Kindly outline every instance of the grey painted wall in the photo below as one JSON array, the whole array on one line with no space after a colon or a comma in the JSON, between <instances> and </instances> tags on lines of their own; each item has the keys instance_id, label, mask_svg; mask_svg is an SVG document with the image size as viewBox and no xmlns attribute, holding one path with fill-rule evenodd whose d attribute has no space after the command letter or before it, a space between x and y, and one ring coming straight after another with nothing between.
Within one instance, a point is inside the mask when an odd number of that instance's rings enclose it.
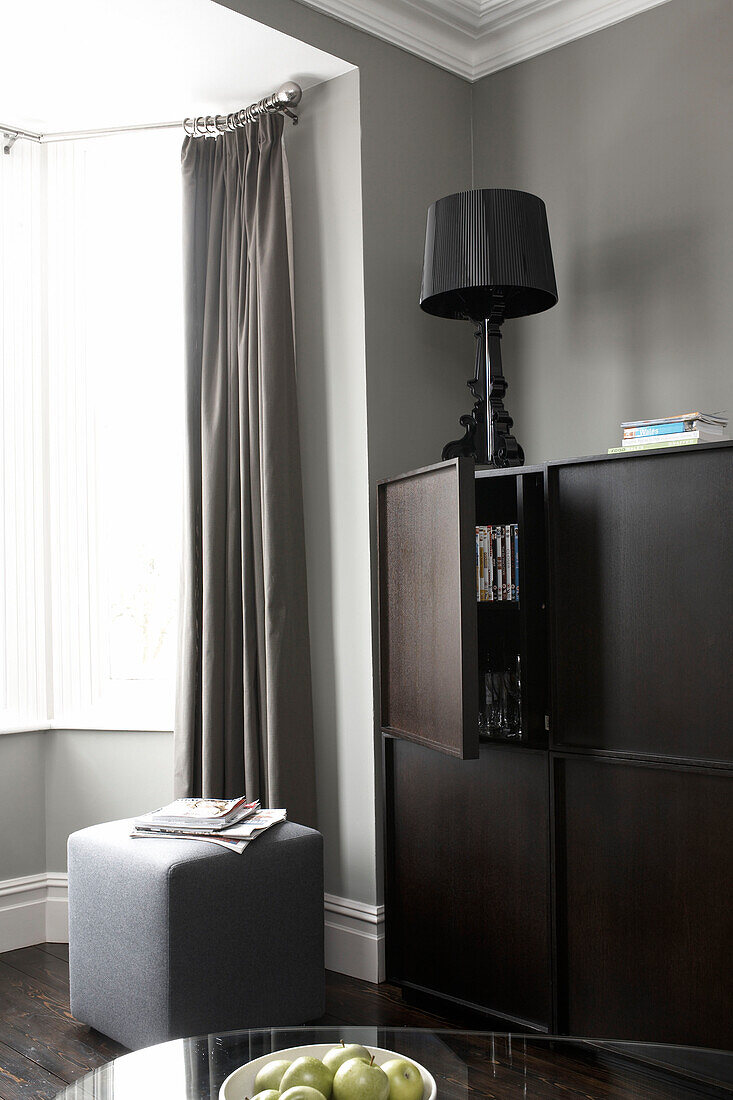
<instances>
[{"instance_id":1,"label":"grey painted wall","mask_svg":"<svg viewBox=\"0 0 733 1100\"><path fill-rule=\"evenodd\" d=\"M473 339L463 326L446 324L421 312L418 306L427 206L439 196L471 186L471 86L465 81L387 43L291 0L228 0L224 5L346 60L359 67L360 99L370 477L376 479L439 460L443 444L461 431L456 419L470 405L464 383L473 365Z\"/></svg>"},{"instance_id":2,"label":"grey painted wall","mask_svg":"<svg viewBox=\"0 0 733 1100\"><path fill-rule=\"evenodd\" d=\"M483 80L474 86L475 186L520 188L538 194L546 201L558 283L560 303L547 313L504 325L504 367L510 382L507 403L529 462L602 452L619 444L621 420L699 409L733 411L733 309L733 97L731 90L733 7L729 0L674 1Z\"/></svg>"},{"instance_id":3,"label":"grey painted wall","mask_svg":"<svg viewBox=\"0 0 733 1100\"><path fill-rule=\"evenodd\" d=\"M319 827L324 834L326 892L373 902L375 894L375 793L372 743L371 594L369 543L369 508L360 133L358 75L356 71L308 90L299 125L286 131L292 195L297 364L312 659L314 714L316 734Z\"/></svg>"},{"instance_id":4,"label":"grey painted wall","mask_svg":"<svg viewBox=\"0 0 733 1100\"><path fill-rule=\"evenodd\" d=\"M99 731L68 731L54 730L38 736L45 738L45 791L46 803L45 840L46 869L51 872L66 871L66 841L71 832L89 825L125 817L132 817L170 801L173 795L172 734L163 732Z\"/></svg>"},{"instance_id":5,"label":"grey painted wall","mask_svg":"<svg viewBox=\"0 0 733 1100\"><path fill-rule=\"evenodd\" d=\"M327 704L326 722L318 729L319 811L323 818L328 855L326 891L370 903L381 899L378 792L380 748L376 715L377 663L375 560L375 482L380 478L439 460L443 444L460 433L458 418L470 405L465 384L473 363L473 342L470 327L447 324L421 313L418 303L427 206L439 196L471 186L471 88L466 82L384 42L290 0L228 0L225 5L359 66L359 80L366 368L366 404L372 619L368 626L362 607L356 605L350 622L348 606L340 602L333 628L314 623L314 661L321 669L315 688L325 702L329 676L340 687ZM331 556L320 559L309 552L309 586L340 601L344 575L354 566L343 536L333 543ZM336 459L341 439L364 431L354 404L334 409L324 452ZM342 476L327 487L335 517L347 514L353 489ZM310 239L324 256L333 245L322 225ZM344 335L343 357L353 362L347 342L362 339L351 327ZM327 303L323 331L336 332L334 309ZM353 124L343 116L343 140L350 149L354 136ZM309 477L317 468L316 458L303 455ZM372 697L366 700L363 688L372 677ZM303 289L296 278L296 315ZM295 136L286 139L295 152ZM301 369L298 385L306 386ZM328 590L334 577L343 579Z\"/></svg>"},{"instance_id":6,"label":"grey painted wall","mask_svg":"<svg viewBox=\"0 0 733 1100\"><path fill-rule=\"evenodd\" d=\"M0 735L0 881L46 872L46 818L44 772L44 734L39 732Z\"/></svg>"},{"instance_id":7,"label":"grey painted wall","mask_svg":"<svg viewBox=\"0 0 733 1100\"><path fill-rule=\"evenodd\" d=\"M136 815L172 799L172 734L157 732L103 731L41 731L0 735L0 881L35 874L66 871L66 841L71 831L107 820Z\"/></svg>"}]
</instances>

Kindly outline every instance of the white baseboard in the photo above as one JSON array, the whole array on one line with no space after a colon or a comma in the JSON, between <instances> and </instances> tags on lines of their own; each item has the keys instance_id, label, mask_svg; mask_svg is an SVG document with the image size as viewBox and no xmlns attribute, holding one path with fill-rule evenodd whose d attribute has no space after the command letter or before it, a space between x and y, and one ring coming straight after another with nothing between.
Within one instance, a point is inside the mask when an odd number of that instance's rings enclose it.
<instances>
[{"instance_id":1,"label":"white baseboard","mask_svg":"<svg viewBox=\"0 0 733 1100\"><path fill-rule=\"evenodd\" d=\"M44 942L64 942L68 941L67 896L67 874L43 873L0 882L0 952L12 950Z\"/></svg>"},{"instance_id":2,"label":"white baseboard","mask_svg":"<svg viewBox=\"0 0 733 1100\"><path fill-rule=\"evenodd\" d=\"M384 921L384 905L375 906L353 900L326 894L324 899L325 917L325 953L327 969L375 983L385 980Z\"/></svg>"},{"instance_id":3,"label":"white baseboard","mask_svg":"<svg viewBox=\"0 0 733 1100\"><path fill-rule=\"evenodd\" d=\"M47 873L46 926L46 942L53 943L57 942L68 943L68 875L64 873L52 873Z\"/></svg>"},{"instance_id":4,"label":"white baseboard","mask_svg":"<svg viewBox=\"0 0 733 1100\"><path fill-rule=\"evenodd\" d=\"M0 882L0 953L44 942L68 942L68 874L50 872ZM383 981L385 975L384 952L384 906L376 906L327 894L324 898L325 922L325 953L327 969L375 983Z\"/></svg>"}]
</instances>

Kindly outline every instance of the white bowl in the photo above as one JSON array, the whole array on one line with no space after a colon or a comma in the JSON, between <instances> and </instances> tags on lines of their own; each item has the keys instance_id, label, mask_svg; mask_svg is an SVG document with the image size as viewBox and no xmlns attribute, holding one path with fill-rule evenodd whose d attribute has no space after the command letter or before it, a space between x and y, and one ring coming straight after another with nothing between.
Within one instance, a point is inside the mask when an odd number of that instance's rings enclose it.
<instances>
[{"instance_id":1,"label":"white bowl","mask_svg":"<svg viewBox=\"0 0 733 1100\"><path fill-rule=\"evenodd\" d=\"M292 1047L272 1052L251 1061L240 1067L228 1076L220 1087L219 1100L243 1100L254 1095L254 1083L256 1075L262 1067L272 1061L286 1059L292 1061L301 1056L311 1056L321 1059L336 1043ZM423 1100L437 1100L437 1087L434 1078L423 1066L412 1058L407 1058L420 1072L423 1082ZM380 1066L391 1059L407 1057L401 1053L367 1045L369 1052L374 1055L374 1062Z\"/></svg>"}]
</instances>

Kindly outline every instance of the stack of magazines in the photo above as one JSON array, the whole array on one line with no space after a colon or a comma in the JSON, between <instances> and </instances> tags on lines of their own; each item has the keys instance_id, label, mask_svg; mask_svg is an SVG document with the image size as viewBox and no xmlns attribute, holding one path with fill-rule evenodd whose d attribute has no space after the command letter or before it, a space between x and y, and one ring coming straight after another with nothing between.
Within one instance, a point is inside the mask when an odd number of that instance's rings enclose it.
<instances>
[{"instance_id":1,"label":"stack of magazines","mask_svg":"<svg viewBox=\"0 0 733 1100\"><path fill-rule=\"evenodd\" d=\"M609 448L608 453L624 453L665 447L686 446L709 442L717 442L725 438L728 421L726 414L718 413L689 412L651 420L642 420L621 423L622 443L620 447Z\"/></svg>"},{"instance_id":2,"label":"stack of magazines","mask_svg":"<svg viewBox=\"0 0 733 1100\"><path fill-rule=\"evenodd\" d=\"M244 796L233 799L184 798L135 819L131 834L132 838L175 837L218 844L241 854L249 843L271 826L287 819L286 809L261 809L259 801L248 802Z\"/></svg>"}]
</instances>

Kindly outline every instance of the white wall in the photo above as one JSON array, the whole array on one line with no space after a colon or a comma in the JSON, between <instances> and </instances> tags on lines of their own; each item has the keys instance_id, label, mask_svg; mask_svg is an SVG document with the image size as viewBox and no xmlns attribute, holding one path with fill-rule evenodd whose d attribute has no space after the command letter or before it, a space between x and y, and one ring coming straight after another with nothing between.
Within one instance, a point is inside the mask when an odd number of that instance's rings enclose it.
<instances>
[{"instance_id":1,"label":"white wall","mask_svg":"<svg viewBox=\"0 0 733 1100\"><path fill-rule=\"evenodd\" d=\"M506 402L529 462L599 453L620 443L620 421L701 409L733 411L733 309L733 164L731 70L733 47L733 6L729 0L673 1L480 81L474 88L475 187L515 187L539 194L547 204L560 302L547 313L504 325L504 369L510 384Z\"/></svg>"}]
</instances>

